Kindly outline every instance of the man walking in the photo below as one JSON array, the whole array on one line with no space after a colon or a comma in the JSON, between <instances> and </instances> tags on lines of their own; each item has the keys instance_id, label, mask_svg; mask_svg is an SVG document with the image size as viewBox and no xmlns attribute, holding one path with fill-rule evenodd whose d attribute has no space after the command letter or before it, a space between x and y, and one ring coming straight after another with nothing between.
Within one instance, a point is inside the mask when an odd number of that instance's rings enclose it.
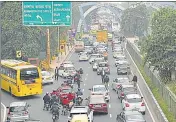
<instances>
[{"instance_id":1,"label":"man walking","mask_svg":"<svg viewBox=\"0 0 176 122\"><path fill-rule=\"evenodd\" d=\"M138 76L134 75L132 80L135 88L137 89L137 77Z\"/></svg>"},{"instance_id":2,"label":"man walking","mask_svg":"<svg viewBox=\"0 0 176 122\"><path fill-rule=\"evenodd\" d=\"M59 81L58 80L59 74L59 70L57 66L56 68L55 71L55 80Z\"/></svg>"}]
</instances>

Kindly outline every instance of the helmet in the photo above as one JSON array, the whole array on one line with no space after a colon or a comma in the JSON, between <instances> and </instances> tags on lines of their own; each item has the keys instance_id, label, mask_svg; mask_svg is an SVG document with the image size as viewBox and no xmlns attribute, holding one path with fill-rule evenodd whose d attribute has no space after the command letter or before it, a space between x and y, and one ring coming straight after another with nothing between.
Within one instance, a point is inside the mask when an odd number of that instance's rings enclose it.
<instances>
[{"instance_id":1,"label":"helmet","mask_svg":"<svg viewBox=\"0 0 176 122\"><path fill-rule=\"evenodd\" d=\"M46 95L49 95L49 92L47 92Z\"/></svg>"},{"instance_id":2,"label":"helmet","mask_svg":"<svg viewBox=\"0 0 176 122\"><path fill-rule=\"evenodd\" d=\"M78 92L79 91L82 89L78 88Z\"/></svg>"}]
</instances>

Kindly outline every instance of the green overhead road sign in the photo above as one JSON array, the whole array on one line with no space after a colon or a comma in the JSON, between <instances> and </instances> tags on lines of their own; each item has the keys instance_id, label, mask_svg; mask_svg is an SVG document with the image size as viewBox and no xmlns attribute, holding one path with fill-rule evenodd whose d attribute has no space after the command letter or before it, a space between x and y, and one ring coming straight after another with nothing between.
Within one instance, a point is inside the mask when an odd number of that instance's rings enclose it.
<instances>
[{"instance_id":1,"label":"green overhead road sign","mask_svg":"<svg viewBox=\"0 0 176 122\"><path fill-rule=\"evenodd\" d=\"M56 2L58 1L51 2L47 1L45 2L23 2L22 7L23 21L23 25L28 26L71 26L72 18L72 13L71 2Z\"/></svg>"}]
</instances>

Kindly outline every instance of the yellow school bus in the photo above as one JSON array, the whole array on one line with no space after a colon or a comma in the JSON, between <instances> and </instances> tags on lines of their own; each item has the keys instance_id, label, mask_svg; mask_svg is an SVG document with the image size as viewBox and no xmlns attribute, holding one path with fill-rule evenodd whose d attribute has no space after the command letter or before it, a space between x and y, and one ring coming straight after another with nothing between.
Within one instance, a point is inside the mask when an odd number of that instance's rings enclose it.
<instances>
[{"instance_id":1,"label":"yellow school bus","mask_svg":"<svg viewBox=\"0 0 176 122\"><path fill-rule=\"evenodd\" d=\"M5 60L1 60L1 81L1 88L6 91L11 93L13 95L17 97L22 97L26 96L37 95L42 94L42 79L41 72L39 68L39 67L30 64L30 63L19 60L14 60L9 59Z\"/></svg>"}]
</instances>

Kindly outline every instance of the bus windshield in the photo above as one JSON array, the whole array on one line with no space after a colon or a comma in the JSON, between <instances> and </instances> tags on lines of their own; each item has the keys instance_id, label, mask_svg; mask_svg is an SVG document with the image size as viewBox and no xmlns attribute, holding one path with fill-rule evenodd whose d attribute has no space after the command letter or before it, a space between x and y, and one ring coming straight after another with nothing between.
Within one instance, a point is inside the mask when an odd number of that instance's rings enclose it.
<instances>
[{"instance_id":1,"label":"bus windshield","mask_svg":"<svg viewBox=\"0 0 176 122\"><path fill-rule=\"evenodd\" d=\"M20 72L20 79L23 80L27 80L39 78L39 73L37 68L28 68L26 69L21 69Z\"/></svg>"}]
</instances>

